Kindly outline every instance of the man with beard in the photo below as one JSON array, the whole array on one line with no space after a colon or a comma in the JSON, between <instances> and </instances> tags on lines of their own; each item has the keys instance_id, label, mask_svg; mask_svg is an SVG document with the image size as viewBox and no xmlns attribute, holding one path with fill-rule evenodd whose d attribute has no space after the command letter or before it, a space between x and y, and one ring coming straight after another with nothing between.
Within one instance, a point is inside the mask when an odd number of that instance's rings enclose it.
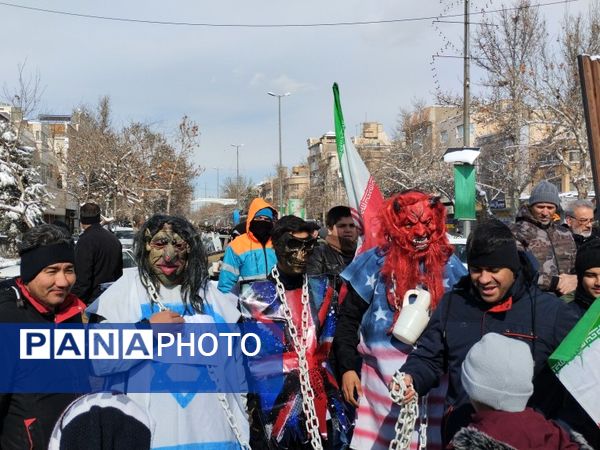
<instances>
[{"instance_id":1,"label":"man with beard","mask_svg":"<svg viewBox=\"0 0 600 450\"><path fill-rule=\"evenodd\" d=\"M567 211L566 212L566 228L571 231L573 238L578 249L585 243L598 237L594 232L593 226L594 218L594 206L589 200L581 199L570 203Z\"/></svg>"},{"instance_id":2,"label":"man with beard","mask_svg":"<svg viewBox=\"0 0 600 450\"><path fill-rule=\"evenodd\" d=\"M265 279L276 262L275 252L272 247L270 234L278 213L264 200L260 198L255 198L250 205L246 225L246 232L235 238L226 249L220 271L218 289L225 293L231 292L239 280L242 289L253 281Z\"/></svg>"},{"instance_id":3,"label":"man with beard","mask_svg":"<svg viewBox=\"0 0 600 450\"><path fill-rule=\"evenodd\" d=\"M328 233L325 239L325 243L317 247L309 258L307 272L310 275L315 275L326 274L338 292L342 282L339 275L347 265L351 263L355 255L357 245L358 233L356 225L352 217L350 208L346 206L336 206L327 211L326 222Z\"/></svg>"},{"instance_id":4,"label":"man with beard","mask_svg":"<svg viewBox=\"0 0 600 450\"><path fill-rule=\"evenodd\" d=\"M154 215L141 227L134 240L134 251L138 271L128 271L97 299L86 311L98 321L114 323L182 324L186 322L199 323L236 323L240 316L234 296L222 294L216 288L216 282L208 282L207 259L199 234L187 220L176 216ZM129 397L145 408L156 424L152 440L152 448L173 448L186 447L235 448L248 439L248 424L244 402L241 394L226 394L182 393L178 390L170 393L128 393ZM128 370L129 384L136 375L147 376L140 365L124 367L125 361L120 361L119 370ZM158 375L160 367L150 360L151 367Z\"/></svg>"},{"instance_id":5,"label":"man with beard","mask_svg":"<svg viewBox=\"0 0 600 450\"><path fill-rule=\"evenodd\" d=\"M280 324L283 329L283 382L279 391L274 392L273 381L282 379L281 369L272 365L271 358L258 359L250 362L249 369L258 393L251 403L251 408L258 410L252 416L252 441L255 448L302 450L307 449L340 448L348 428L347 418L336 381L326 363L336 322L333 306L336 295L326 276L310 277L306 275L307 260L316 243L312 225L295 216L284 216L276 224L272 233L273 244L277 257L277 264L272 270L267 280L253 283L240 299L240 304L244 321L251 322Z\"/></svg>"},{"instance_id":6,"label":"man with beard","mask_svg":"<svg viewBox=\"0 0 600 450\"><path fill-rule=\"evenodd\" d=\"M576 247L572 234L555 223L554 218L560 205L560 200L557 187L545 180L543 180L532 189L528 203L523 205L517 214L516 221L510 228L518 242L519 248L525 250L530 251L537 261L539 274L538 285L543 291L552 292L558 295L563 295L575 290L577 283L577 278L573 273L576 251Z\"/></svg>"},{"instance_id":7,"label":"man with beard","mask_svg":"<svg viewBox=\"0 0 600 450\"><path fill-rule=\"evenodd\" d=\"M406 386L404 401L410 401L416 392L421 396L437 385L443 374L447 373L449 378L448 390L446 394L442 441L444 445L448 444L457 431L468 424L474 411L461 381L461 366L469 350L487 333L498 333L505 336L519 339L529 345L534 361L533 394L527 404L550 417L563 391L559 381L552 373L547 363L548 358L576 323L577 317L571 309L554 295L540 291L532 277L533 271L526 256L518 253L516 243L508 227L498 220L492 219L479 224L469 236L467 244L467 256L469 276L465 277L449 292L444 296L406 362L399 370Z\"/></svg>"},{"instance_id":8,"label":"man with beard","mask_svg":"<svg viewBox=\"0 0 600 450\"><path fill-rule=\"evenodd\" d=\"M387 449L395 434L394 425L400 407L392 402L389 396L388 386L395 372L405 361L413 347L397 340L391 333L401 309L405 293L410 289L421 288L429 292L431 299L430 310L434 311L445 290L451 288L466 271L458 258L454 256L446 235L445 222L446 211L439 199L414 189L393 196L386 201L380 214L380 231L383 244L357 256L341 275L347 281L348 293L341 307L339 320L333 345L337 366L342 376L342 388L345 399L358 409L356 424L351 445L353 449ZM430 419L429 444L440 445L439 422L441 415L439 404L444 394L443 386L431 395L428 413ZM357 367L362 356L362 365L359 377Z\"/></svg>"}]
</instances>

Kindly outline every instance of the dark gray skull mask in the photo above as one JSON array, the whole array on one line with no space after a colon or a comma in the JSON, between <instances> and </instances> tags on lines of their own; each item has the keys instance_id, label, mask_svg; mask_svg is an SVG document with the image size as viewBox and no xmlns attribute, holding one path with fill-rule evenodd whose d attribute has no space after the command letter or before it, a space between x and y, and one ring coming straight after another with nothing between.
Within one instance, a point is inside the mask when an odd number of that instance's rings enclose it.
<instances>
[{"instance_id":1,"label":"dark gray skull mask","mask_svg":"<svg viewBox=\"0 0 600 450\"><path fill-rule=\"evenodd\" d=\"M290 232L285 232L278 240L272 243L277 257L278 265L282 272L292 275L295 274L302 274L306 272L306 268L307 262L317 242L317 240L311 236L304 239L294 237Z\"/></svg>"}]
</instances>

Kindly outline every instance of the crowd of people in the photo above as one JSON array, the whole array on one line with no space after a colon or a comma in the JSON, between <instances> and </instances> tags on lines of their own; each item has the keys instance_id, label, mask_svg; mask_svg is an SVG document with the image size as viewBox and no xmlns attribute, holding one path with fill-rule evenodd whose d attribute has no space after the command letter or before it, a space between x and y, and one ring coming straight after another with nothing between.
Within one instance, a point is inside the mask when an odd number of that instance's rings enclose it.
<instances>
[{"instance_id":1,"label":"crowd of people","mask_svg":"<svg viewBox=\"0 0 600 450\"><path fill-rule=\"evenodd\" d=\"M282 216L263 199L254 199L238 235L226 248L217 282L209 280L207 257L197 229L186 218L154 214L137 231L133 247L138 270L122 270L119 241L100 226L100 209L94 204L82 205L80 218L84 231L75 247L66 231L57 225L42 225L26 231L20 244L21 275L0 288L0 323L124 323L145 325L199 323L278 324L283 331L281 345L233 370L253 388L247 393L128 392L127 384L146 374L134 359L118 365L128 381L111 387L111 391L85 395L0 393L0 449L207 449L372 450L400 448L461 449L600 449L600 428L552 373L547 359L600 295L600 239L593 228L594 204L579 199L568 206L564 225L558 220L561 204L556 186L543 180L534 189L512 225L493 218L478 222L467 241L467 269L453 253L446 230L446 209L437 197L417 190L404 191L387 199L379 214L377 246L357 253L360 236L350 208L341 204L328 210L324 235L313 223L294 216ZM417 300L425 300L426 319L411 340L400 328ZM282 365L272 365L273 356L283 359ZM11 365L15 377L24 369ZM284 377L274 390L273 379ZM113 283L101 293L100 285Z\"/></svg>"}]
</instances>

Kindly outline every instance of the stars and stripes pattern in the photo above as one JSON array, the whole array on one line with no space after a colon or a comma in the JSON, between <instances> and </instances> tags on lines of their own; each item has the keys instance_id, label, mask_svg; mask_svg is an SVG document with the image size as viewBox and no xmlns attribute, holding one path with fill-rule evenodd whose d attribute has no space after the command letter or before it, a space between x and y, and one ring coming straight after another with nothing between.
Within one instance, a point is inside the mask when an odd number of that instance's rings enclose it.
<instances>
[{"instance_id":1,"label":"stars and stripes pattern","mask_svg":"<svg viewBox=\"0 0 600 450\"><path fill-rule=\"evenodd\" d=\"M388 385L393 375L404 363L412 347L398 341L389 334L394 314L386 298L386 287L380 273L385 257L377 247L356 257L355 261L342 273L342 277L351 284L354 289L370 306L363 318L361 325L359 351L363 358L361 373L361 379L364 395L360 400L351 448L358 449L387 450L390 442L395 434L394 428L399 412L398 405L393 404L388 394ZM441 435L440 428L444 407L444 400L447 388L447 379L442 379L439 387L429 392L427 410L429 424L428 431L428 449L441 449ZM452 256L446 266L444 276L444 285L448 290L467 272L457 257ZM417 449L416 433L410 449Z\"/></svg>"}]
</instances>

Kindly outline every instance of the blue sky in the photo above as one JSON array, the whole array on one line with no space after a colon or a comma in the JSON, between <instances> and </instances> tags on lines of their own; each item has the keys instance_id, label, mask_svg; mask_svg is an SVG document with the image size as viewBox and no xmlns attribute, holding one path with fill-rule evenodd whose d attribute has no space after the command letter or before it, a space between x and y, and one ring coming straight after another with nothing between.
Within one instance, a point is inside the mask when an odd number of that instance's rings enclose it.
<instances>
[{"instance_id":1,"label":"blue sky","mask_svg":"<svg viewBox=\"0 0 600 450\"><path fill-rule=\"evenodd\" d=\"M39 70L45 90L42 112L68 113L79 104L94 105L103 94L111 96L115 126L134 121L148 122L169 135L185 113L199 124L202 135L195 159L206 171L196 180L197 194L215 196L218 167L221 179L235 175L235 150L229 144L245 144L240 150L240 172L257 182L274 173L278 159L277 100L267 95L268 91L292 93L282 101L283 165L298 164L307 157L306 140L333 130L331 85L339 82L348 135L353 135L364 120L381 122L388 133L392 135L400 108L409 106L416 97L432 102L434 91L431 58L445 43L429 20L357 26L267 28L176 26L109 21L37 12L0 5L0 14L4 39L0 84L14 84L17 64L26 60L28 69ZM223 24L304 24L388 20L462 12L462 2L457 0L305 0L301 2L221 0L217 2L136 0L92 2L85 0L24 1L14 0L15 4L85 14L147 20ZM442 87L461 92L462 60L444 58L435 65ZM582 0L542 8L550 30L556 32L565 12L585 11L592 0ZM462 25L444 24L439 26L455 46L462 49ZM495 0L472 0L472 10L502 8L502 2Z\"/></svg>"}]
</instances>

